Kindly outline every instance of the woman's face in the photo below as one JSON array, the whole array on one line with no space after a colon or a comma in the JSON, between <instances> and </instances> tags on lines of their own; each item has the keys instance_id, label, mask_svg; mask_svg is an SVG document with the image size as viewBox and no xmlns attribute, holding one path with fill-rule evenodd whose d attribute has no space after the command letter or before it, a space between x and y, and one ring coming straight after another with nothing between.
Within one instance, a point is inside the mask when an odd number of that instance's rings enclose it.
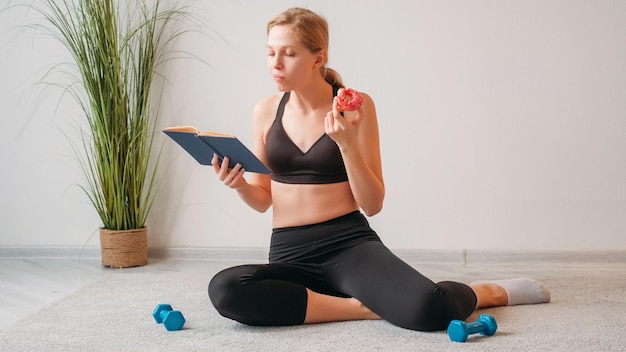
<instances>
[{"instance_id":1,"label":"woman's face","mask_svg":"<svg viewBox=\"0 0 626 352\"><path fill-rule=\"evenodd\" d=\"M319 55L313 54L305 47L301 43L292 31L286 26L275 26L270 29L267 40L268 64L272 77L277 84L279 91L291 91L309 80L313 74L320 74L319 68L323 63Z\"/></svg>"}]
</instances>

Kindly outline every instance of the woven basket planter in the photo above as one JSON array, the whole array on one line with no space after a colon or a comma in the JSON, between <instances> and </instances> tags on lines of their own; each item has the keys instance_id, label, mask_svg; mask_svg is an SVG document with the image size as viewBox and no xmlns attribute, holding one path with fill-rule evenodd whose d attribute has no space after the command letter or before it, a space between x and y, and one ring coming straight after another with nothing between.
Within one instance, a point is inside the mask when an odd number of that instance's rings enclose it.
<instances>
[{"instance_id":1,"label":"woven basket planter","mask_svg":"<svg viewBox=\"0 0 626 352\"><path fill-rule=\"evenodd\" d=\"M111 230L100 228L100 237L102 260L102 265L114 268L123 268L147 265L147 227L139 229L125 230Z\"/></svg>"}]
</instances>

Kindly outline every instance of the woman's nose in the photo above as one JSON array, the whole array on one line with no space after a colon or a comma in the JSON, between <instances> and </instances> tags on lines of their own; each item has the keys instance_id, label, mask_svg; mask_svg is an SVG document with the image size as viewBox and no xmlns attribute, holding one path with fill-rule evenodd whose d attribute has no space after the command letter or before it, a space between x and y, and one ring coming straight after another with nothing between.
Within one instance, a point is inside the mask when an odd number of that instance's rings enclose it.
<instances>
[{"instance_id":1,"label":"woman's nose","mask_svg":"<svg viewBox=\"0 0 626 352\"><path fill-rule=\"evenodd\" d=\"M278 55L276 55L271 58L272 62L272 66L275 68L279 68L282 67L282 60L280 56Z\"/></svg>"}]
</instances>

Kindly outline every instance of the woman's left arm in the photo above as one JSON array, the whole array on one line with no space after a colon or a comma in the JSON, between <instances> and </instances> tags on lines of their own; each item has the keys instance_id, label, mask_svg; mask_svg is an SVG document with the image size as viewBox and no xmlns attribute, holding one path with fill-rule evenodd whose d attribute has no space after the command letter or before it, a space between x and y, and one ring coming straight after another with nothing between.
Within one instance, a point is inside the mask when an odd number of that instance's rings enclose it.
<instances>
[{"instance_id":1,"label":"woman's left arm","mask_svg":"<svg viewBox=\"0 0 626 352\"><path fill-rule=\"evenodd\" d=\"M355 112L344 112L344 117L339 113L336 98L334 102L332 111L327 114L325 121L326 132L337 144L342 154L352 192L357 203L367 216L373 216L382 210L385 190L382 172L379 138L379 130L374 102L367 94L361 93L364 101L361 107Z\"/></svg>"}]
</instances>

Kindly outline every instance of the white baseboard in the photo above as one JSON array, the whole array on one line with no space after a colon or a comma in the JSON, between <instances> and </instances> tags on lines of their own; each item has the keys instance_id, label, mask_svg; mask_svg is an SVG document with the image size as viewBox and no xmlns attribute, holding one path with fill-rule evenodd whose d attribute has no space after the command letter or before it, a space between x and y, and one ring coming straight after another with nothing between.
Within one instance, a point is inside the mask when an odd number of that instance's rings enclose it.
<instances>
[{"instance_id":1,"label":"white baseboard","mask_svg":"<svg viewBox=\"0 0 626 352\"><path fill-rule=\"evenodd\" d=\"M411 263L454 264L511 263L601 263L626 264L626 250L606 251L552 251L468 250L441 250L399 249L394 251L399 257ZM199 248L149 248L149 258L166 259L226 261L267 261L268 248L246 247L217 247ZM20 247L0 246L0 259L22 258L71 259L100 259L100 247L65 247L43 246L28 246Z\"/></svg>"}]
</instances>

